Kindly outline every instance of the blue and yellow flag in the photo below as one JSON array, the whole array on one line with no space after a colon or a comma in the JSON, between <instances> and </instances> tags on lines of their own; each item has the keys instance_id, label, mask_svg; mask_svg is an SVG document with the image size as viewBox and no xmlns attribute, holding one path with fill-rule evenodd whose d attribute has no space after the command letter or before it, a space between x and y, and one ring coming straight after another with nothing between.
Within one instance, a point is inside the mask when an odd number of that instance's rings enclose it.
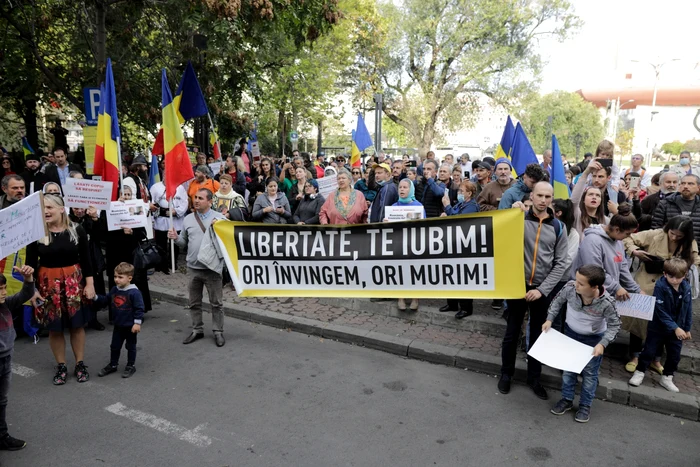
<instances>
[{"instance_id":1,"label":"blue and yellow flag","mask_svg":"<svg viewBox=\"0 0 700 467\"><path fill-rule=\"evenodd\" d=\"M35 152L31 146L30 145L26 137L22 137L22 146L24 155L26 158L26 156L35 154Z\"/></svg>"},{"instance_id":2,"label":"blue and yellow flag","mask_svg":"<svg viewBox=\"0 0 700 467\"><path fill-rule=\"evenodd\" d=\"M518 123L515 129L513 141L511 149L511 157L513 169L518 176L525 172L526 166L533 163L540 164L533 149L520 123Z\"/></svg>"},{"instance_id":3,"label":"blue and yellow flag","mask_svg":"<svg viewBox=\"0 0 700 467\"><path fill-rule=\"evenodd\" d=\"M564 166L561 157L561 153L557 139L555 135L552 135L552 178L551 182L553 186L555 199L570 199L570 190L566 178Z\"/></svg>"},{"instance_id":4,"label":"blue and yellow flag","mask_svg":"<svg viewBox=\"0 0 700 467\"><path fill-rule=\"evenodd\" d=\"M358 117L356 130L352 134L351 165L351 167L361 167L361 153L374 144L368 131L361 113L358 113Z\"/></svg>"},{"instance_id":5,"label":"blue and yellow flag","mask_svg":"<svg viewBox=\"0 0 700 467\"><path fill-rule=\"evenodd\" d=\"M175 94L173 101L180 123L181 124L193 118L203 116L208 114L208 108L206 104L205 99L191 62L188 63Z\"/></svg>"},{"instance_id":6,"label":"blue and yellow flag","mask_svg":"<svg viewBox=\"0 0 700 467\"><path fill-rule=\"evenodd\" d=\"M515 128L513 124L512 120L510 116L508 116L501 140L496 150L496 160L503 157L510 159L511 157L512 145L514 137L515 132Z\"/></svg>"}]
</instances>

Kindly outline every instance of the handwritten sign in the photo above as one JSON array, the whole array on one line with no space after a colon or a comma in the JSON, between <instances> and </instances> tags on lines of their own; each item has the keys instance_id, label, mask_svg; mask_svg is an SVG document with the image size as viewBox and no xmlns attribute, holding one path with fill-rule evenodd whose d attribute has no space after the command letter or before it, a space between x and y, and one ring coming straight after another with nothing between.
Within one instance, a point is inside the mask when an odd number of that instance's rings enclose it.
<instances>
[{"instance_id":1,"label":"handwritten sign","mask_svg":"<svg viewBox=\"0 0 700 467\"><path fill-rule=\"evenodd\" d=\"M250 145L251 147L251 153L253 157L253 160L256 161L260 160L261 156L258 141L251 141Z\"/></svg>"},{"instance_id":2,"label":"handwritten sign","mask_svg":"<svg viewBox=\"0 0 700 467\"><path fill-rule=\"evenodd\" d=\"M135 228L146 227L147 222L146 211L146 206L143 201L139 199L135 200L110 202L107 212L107 223L109 231L125 228Z\"/></svg>"},{"instance_id":3,"label":"handwritten sign","mask_svg":"<svg viewBox=\"0 0 700 467\"><path fill-rule=\"evenodd\" d=\"M542 332L537 340L528 352L528 355L544 364L553 368L580 374L593 356L593 352L594 348L579 342L551 328L546 333Z\"/></svg>"},{"instance_id":4,"label":"handwritten sign","mask_svg":"<svg viewBox=\"0 0 700 467\"><path fill-rule=\"evenodd\" d=\"M64 194L65 207L86 208L92 206L98 209L103 210L108 209L111 201L113 183L109 181L103 181L83 179L68 178L63 188Z\"/></svg>"},{"instance_id":5,"label":"handwritten sign","mask_svg":"<svg viewBox=\"0 0 700 467\"><path fill-rule=\"evenodd\" d=\"M630 295L630 299L625 301L616 301L616 307L620 316L627 316L641 319L651 321L653 317L656 300L654 296L631 293Z\"/></svg>"},{"instance_id":6,"label":"handwritten sign","mask_svg":"<svg viewBox=\"0 0 700 467\"><path fill-rule=\"evenodd\" d=\"M48 235L44 221L43 196L42 192L37 192L3 210L0 210L0 258L4 258L20 250L29 244L43 238Z\"/></svg>"},{"instance_id":7,"label":"handwritten sign","mask_svg":"<svg viewBox=\"0 0 700 467\"><path fill-rule=\"evenodd\" d=\"M424 219L424 208L421 206L385 206L385 217L387 222L397 222L409 220Z\"/></svg>"},{"instance_id":8,"label":"handwritten sign","mask_svg":"<svg viewBox=\"0 0 700 467\"><path fill-rule=\"evenodd\" d=\"M333 175L317 179L317 181L319 188L319 193L322 194L326 199L329 195L329 194L337 190L338 186L337 176Z\"/></svg>"}]
</instances>

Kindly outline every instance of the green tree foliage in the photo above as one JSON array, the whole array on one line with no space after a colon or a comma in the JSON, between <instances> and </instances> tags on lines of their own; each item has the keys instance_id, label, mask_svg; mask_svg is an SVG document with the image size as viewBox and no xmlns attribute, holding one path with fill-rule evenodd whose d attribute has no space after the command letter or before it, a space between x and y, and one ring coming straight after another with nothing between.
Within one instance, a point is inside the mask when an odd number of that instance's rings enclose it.
<instances>
[{"instance_id":1,"label":"green tree foliage","mask_svg":"<svg viewBox=\"0 0 700 467\"><path fill-rule=\"evenodd\" d=\"M662 144L660 150L664 153L671 155L679 155L684 149L684 144L676 139L675 141Z\"/></svg>"},{"instance_id":2,"label":"green tree foliage","mask_svg":"<svg viewBox=\"0 0 700 467\"><path fill-rule=\"evenodd\" d=\"M631 129L623 130L618 132L616 140L616 144L619 148L622 156L629 156L632 154L634 135L634 128L629 128Z\"/></svg>"},{"instance_id":3,"label":"green tree foliage","mask_svg":"<svg viewBox=\"0 0 700 467\"><path fill-rule=\"evenodd\" d=\"M700 153L700 140L696 139L685 141L683 149L688 151L694 154Z\"/></svg>"},{"instance_id":4,"label":"green tree foliage","mask_svg":"<svg viewBox=\"0 0 700 467\"><path fill-rule=\"evenodd\" d=\"M384 92L384 112L391 120L407 129L420 154L425 154L440 131L466 126L478 115L477 94L487 95L499 103L509 104L532 87L540 64L539 57L535 50L538 38L549 34L563 39L578 23L567 0L406 0L400 3L387 1L380 4L380 18L358 26L357 47L360 57L356 66L360 95L365 97L371 92Z\"/></svg>"},{"instance_id":5,"label":"green tree foliage","mask_svg":"<svg viewBox=\"0 0 700 467\"><path fill-rule=\"evenodd\" d=\"M283 64L268 60L270 50L278 50L282 41L289 51L318 39L341 19L336 0L307 0L300 2L276 0L37 0L0 3L0 29L4 35L0 52L0 96L5 102L30 97L45 103L50 101L82 109L81 88L98 86L103 77L105 58L109 56L113 61L120 119L134 123L135 127L154 134L160 121L160 68L167 67L173 89L189 59L194 63L211 111L222 127L235 128L238 134L251 126L241 111L241 100L246 93L253 93L261 77L279 70Z\"/></svg>"},{"instance_id":6,"label":"green tree foliage","mask_svg":"<svg viewBox=\"0 0 700 467\"><path fill-rule=\"evenodd\" d=\"M585 101L578 93L558 91L542 96L532 94L524 104L520 117L523 127L535 151L540 153L545 150L551 148L549 121L549 117L552 116L551 133L556 135L562 152L572 156L575 152L575 138L577 134L581 135L581 148L594 148L604 136L604 130L602 120L599 112L594 105Z\"/></svg>"}]
</instances>

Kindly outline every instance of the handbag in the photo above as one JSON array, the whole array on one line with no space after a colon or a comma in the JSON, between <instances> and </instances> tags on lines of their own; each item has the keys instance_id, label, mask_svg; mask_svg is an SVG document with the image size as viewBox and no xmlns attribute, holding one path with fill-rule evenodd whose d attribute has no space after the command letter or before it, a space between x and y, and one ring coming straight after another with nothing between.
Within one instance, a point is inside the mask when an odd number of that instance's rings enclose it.
<instances>
[{"instance_id":1,"label":"handbag","mask_svg":"<svg viewBox=\"0 0 700 467\"><path fill-rule=\"evenodd\" d=\"M163 254L155 244L149 240L146 239L139 242L133 252L133 266L137 269L149 269L159 264L162 260L162 256Z\"/></svg>"}]
</instances>

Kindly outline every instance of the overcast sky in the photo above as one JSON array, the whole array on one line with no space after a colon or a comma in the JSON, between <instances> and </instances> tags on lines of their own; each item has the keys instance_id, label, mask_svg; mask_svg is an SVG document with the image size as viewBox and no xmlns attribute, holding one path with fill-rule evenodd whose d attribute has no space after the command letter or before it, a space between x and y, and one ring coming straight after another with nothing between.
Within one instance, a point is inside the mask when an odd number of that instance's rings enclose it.
<instances>
[{"instance_id":1,"label":"overcast sky","mask_svg":"<svg viewBox=\"0 0 700 467\"><path fill-rule=\"evenodd\" d=\"M635 83L653 85L654 75L651 66L646 63L632 63L631 60L661 63L673 58L682 59L664 67L660 80L661 87L665 84L700 85L700 66L696 66L700 58L698 51L700 40L698 21L700 17L700 0L572 0L576 13L585 22L579 32L564 42L544 41L540 43L540 52L547 63L542 71L542 94L558 89L574 91L583 87L598 87L613 84L616 79L622 79L625 73L632 73Z\"/></svg>"}]
</instances>

